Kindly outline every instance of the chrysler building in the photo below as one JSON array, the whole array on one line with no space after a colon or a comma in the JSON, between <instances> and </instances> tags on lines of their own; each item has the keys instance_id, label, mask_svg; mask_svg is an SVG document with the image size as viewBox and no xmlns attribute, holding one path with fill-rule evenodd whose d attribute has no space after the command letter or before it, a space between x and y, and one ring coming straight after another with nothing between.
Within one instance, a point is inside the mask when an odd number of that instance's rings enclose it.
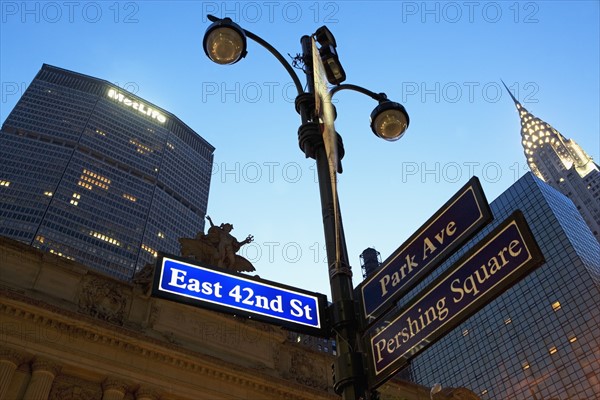
<instances>
[{"instance_id":1,"label":"chrysler building","mask_svg":"<svg viewBox=\"0 0 600 400\"><path fill-rule=\"evenodd\" d=\"M522 143L529 168L535 175L571 199L596 238L600 243L600 168L593 160L574 140L566 138L549 124L536 117L523 107L504 84L515 104L521 121L521 129Z\"/></svg>"}]
</instances>

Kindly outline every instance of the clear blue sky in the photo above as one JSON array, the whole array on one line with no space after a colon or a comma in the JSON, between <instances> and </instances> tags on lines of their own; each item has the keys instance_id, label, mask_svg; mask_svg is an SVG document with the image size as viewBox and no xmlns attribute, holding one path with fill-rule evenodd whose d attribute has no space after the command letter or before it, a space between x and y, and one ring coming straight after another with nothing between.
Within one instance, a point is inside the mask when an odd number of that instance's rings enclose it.
<instances>
[{"instance_id":1,"label":"clear blue sky","mask_svg":"<svg viewBox=\"0 0 600 400\"><path fill-rule=\"evenodd\" d=\"M233 222L238 240L251 233L256 241L241 253L254 262L261 277L330 295L314 160L305 159L297 144L298 117L293 106L294 89L287 74L272 56L255 43L249 42L247 58L230 67L211 64L202 51L202 37L209 24L206 13L230 17L245 28L265 38L285 55L300 53L300 37L326 24L337 38L339 56L348 76L347 82L365 86L404 104L410 115L410 129L400 141L388 144L372 135L368 117L376 103L352 91L336 94L338 117L335 128L343 136L346 152L338 185L350 259L355 271L354 284L361 282L359 255L364 248L374 246L385 259L473 175L479 176L490 203L527 170L519 136L520 123L513 103L500 84L503 78L528 110L580 144L596 161L600 160L599 93L599 1L504 1L494 2L346 1L305 2L141 1L37 2L1 1L1 122L5 119L44 62L110 81L175 114L217 148L207 212L216 223Z\"/></svg>"}]
</instances>

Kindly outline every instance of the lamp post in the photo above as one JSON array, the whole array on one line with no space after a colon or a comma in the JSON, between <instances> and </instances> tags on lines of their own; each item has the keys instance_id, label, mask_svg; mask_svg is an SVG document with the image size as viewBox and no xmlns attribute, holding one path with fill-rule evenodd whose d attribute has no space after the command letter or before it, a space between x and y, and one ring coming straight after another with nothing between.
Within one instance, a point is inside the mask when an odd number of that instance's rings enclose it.
<instances>
[{"instance_id":1,"label":"lamp post","mask_svg":"<svg viewBox=\"0 0 600 400\"><path fill-rule=\"evenodd\" d=\"M204 51L213 62L225 65L235 63L246 56L246 38L250 38L272 53L287 71L295 84L298 93L295 101L296 109L301 117L301 124L298 130L299 145L305 156L315 159L319 184L326 249L329 271L332 304L330 308L331 326L336 335L338 353L334 365L334 390L345 400L365 399L367 394L364 355L361 340L360 323L353 295L352 274L348 257L336 194L331 181L331 172L320 123L315 106L315 97L312 37L306 36L301 37L302 55L307 84L306 92L295 71L286 59L272 46L262 38L240 27L229 18L222 19L207 15L212 24L208 27L203 40ZM375 93L356 85L342 84L346 77L337 56L335 39L327 27L321 27L312 35L321 46L319 51L329 82L335 86L329 91L330 97L342 90L353 90L364 94L380 102L371 114L371 128L377 136L390 141L397 140L403 135L409 124L408 114L402 105L388 100L384 93ZM341 138L337 134L337 153L340 161L344 154Z\"/></svg>"}]
</instances>

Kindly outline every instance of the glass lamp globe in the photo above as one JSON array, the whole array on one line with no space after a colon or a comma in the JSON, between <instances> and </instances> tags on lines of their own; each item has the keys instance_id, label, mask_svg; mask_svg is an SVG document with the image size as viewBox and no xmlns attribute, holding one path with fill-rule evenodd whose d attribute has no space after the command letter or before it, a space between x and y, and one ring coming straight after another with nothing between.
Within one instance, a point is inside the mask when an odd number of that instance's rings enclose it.
<instances>
[{"instance_id":1,"label":"glass lamp globe","mask_svg":"<svg viewBox=\"0 0 600 400\"><path fill-rule=\"evenodd\" d=\"M223 65L233 64L237 62L247 54L246 47L246 37L242 28L232 22L229 18L225 18L210 25L205 34L203 44L204 50L208 57L214 62Z\"/></svg>"},{"instance_id":2,"label":"glass lamp globe","mask_svg":"<svg viewBox=\"0 0 600 400\"><path fill-rule=\"evenodd\" d=\"M399 103L388 101L384 101L377 106L373 111L371 115L371 127L375 135L388 141L394 141L400 139L407 130L409 123L409 117L404 107Z\"/></svg>"}]
</instances>

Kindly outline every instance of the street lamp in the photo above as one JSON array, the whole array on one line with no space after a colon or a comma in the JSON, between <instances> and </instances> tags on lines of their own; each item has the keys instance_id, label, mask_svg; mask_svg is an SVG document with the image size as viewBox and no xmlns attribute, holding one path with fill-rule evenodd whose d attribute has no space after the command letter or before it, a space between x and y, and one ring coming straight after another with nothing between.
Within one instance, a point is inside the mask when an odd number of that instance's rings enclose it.
<instances>
[{"instance_id":1,"label":"street lamp","mask_svg":"<svg viewBox=\"0 0 600 400\"><path fill-rule=\"evenodd\" d=\"M246 36L243 29L229 18L214 20L207 30L204 37L203 46L206 54L213 62L224 65L236 63L247 54L246 47Z\"/></svg>"},{"instance_id":2,"label":"street lamp","mask_svg":"<svg viewBox=\"0 0 600 400\"><path fill-rule=\"evenodd\" d=\"M207 18L213 23L208 27L203 40L204 51L211 60L219 64L233 64L246 56L246 38L253 40L273 54L289 74L295 85L298 93L295 103L297 111L300 115L302 123L298 130L298 136L300 147L306 156L315 159L319 184L324 232L329 269L332 304L329 309L332 330L336 333L337 347L337 357L334 364L335 374L334 390L345 400L364 399L367 392L365 370L359 319L353 293L352 274L348 258L341 219L338 210L337 197L331 184L330 166L321 129L321 122L316 110L313 59L313 44L310 36L301 37L302 55L298 57L304 63L307 85L306 91L292 66L273 46L257 35L240 27L228 18L221 19L208 14ZM328 81L335 85L329 92L330 97L340 90L348 89L365 94L379 102L371 114L371 128L377 136L390 141L399 139L408 128L409 118L403 106L387 99L386 94L373 92L356 85L342 84L346 77L337 55L335 38L326 27L321 27L313 36L320 45L319 56L323 62ZM341 137L337 138L338 165L344 153Z\"/></svg>"},{"instance_id":3,"label":"street lamp","mask_svg":"<svg viewBox=\"0 0 600 400\"><path fill-rule=\"evenodd\" d=\"M408 114L403 106L396 102L390 101L385 93L375 93L358 85L346 84L340 84L332 88L329 93L331 97L339 91L344 89L356 91L366 95L378 101L379 103L372 112L370 117L371 121L371 128L374 134L379 137L388 141L395 141L401 138L407 129L409 124L409 118Z\"/></svg>"},{"instance_id":4,"label":"street lamp","mask_svg":"<svg viewBox=\"0 0 600 400\"><path fill-rule=\"evenodd\" d=\"M408 115L402 105L398 103L387 100L381 102L373 111L371 114L371 128L377 136L388 141L394 141L400 139L403 135L408 127L409 123Z\"/></svg>"}]
</instances>

